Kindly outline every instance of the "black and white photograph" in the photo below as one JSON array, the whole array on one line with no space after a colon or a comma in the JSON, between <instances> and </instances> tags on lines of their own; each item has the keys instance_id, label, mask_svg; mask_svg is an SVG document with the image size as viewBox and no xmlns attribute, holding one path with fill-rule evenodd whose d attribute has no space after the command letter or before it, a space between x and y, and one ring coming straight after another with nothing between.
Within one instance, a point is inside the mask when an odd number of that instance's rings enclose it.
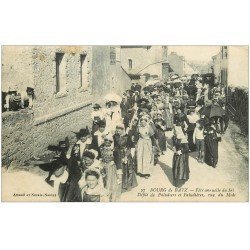
<instances>
[{"instance_id":1,"label":"black and white photograph","mask_svg":"<svg viewBox=\"0 0 250 250\"><path fill-rule=\"evenodd\" d=\"M129 45L37 46L11 46L5 45L1 47L2 57L2 201L43 201L74 202L207 201L248 201L248 46L224 45L209 46L187 45L183 46L161 45Z\"/></svg>"},{"instance_id":2,"label":"black and white photograph","mask_svg":"<svg viewBox=\"0 0 250 250\"><path fill-rule=\"evenodd\" d=\"M60 1L4 0L0 2L1 84L1 136L0 221L1 249L36 250L52 249L121 250L156 250L161 249L186 250L249 249L249 53L249 1L215 1L183 0L173 1L159 0L149 1L82 0Z\"/></svg>"}]
</instances>

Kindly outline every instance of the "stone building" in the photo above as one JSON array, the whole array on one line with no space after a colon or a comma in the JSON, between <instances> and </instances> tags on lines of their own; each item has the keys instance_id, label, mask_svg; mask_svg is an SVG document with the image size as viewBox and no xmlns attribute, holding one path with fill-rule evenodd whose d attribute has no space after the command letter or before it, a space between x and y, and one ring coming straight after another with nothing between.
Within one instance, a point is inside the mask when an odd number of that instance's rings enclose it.
<instances>
[{"instance_id":1,"label":"stone building","mask_svg":"<svg viewBox=\"0 0 250 250\"><path fill-rule=\"evenodd\" d=\"M185 57L181 56L180 56L175 52L171 52L168 56L169 64L174 73L178 74L180 76L196 74L198 73L198 70L195 70L191 64L185 60Z\"/></svg>"},{"instance_id":2,"label":"stone building","mask_svg":"<svg viewBox=\"0 0 250 250\"><path fill-rule=\"evenodd\" d=\"M112 92L116 92L114 93L120 94L126 89L130 88L131 79L127 73L123 68L121 64L121 50L120 46L93 46L92 49L93 60L92 61L92 88L93 96L96 96L99 100L99 97L103 97L105 93Z\"/></svg>"},{"instance_id":3,"label":"stone building","mask_svg":"<svg viewBox=\"0 0 250 250\"><path fill-rule=\"evenodd\" d=\"M120 50L110 46L3 46L2 51L2 91L7 91L12 88L19 92L25 91L27 87L33 87L35 91L35 97L32 110L27 109L14 112L4 112L2 115L2 160L3 164L10 164L10 161L17 165L24 164L29 160L31 156L37 156L42 155L49 145L54 145L65 138L70 132L76 132L80 129L91 125L91 117L92 103L97 102L101 103L105 94L112 91L121 94L122 91L130 87L131 80L125 71L123 70L115 52Z\"/></svg>"},{"instance_id":4,"label":"stone building","mask_svg":"<svg viewBox=\"0 0 250 250\"><path fill-rule=\"evenodd\" d=\"M169 63L174 72L175 73L179 75L180 76L184 75L185 58L183 56L179 56L176 52L171 52L168 56Z\"/></svg>"},{"instance_id":5,"label":"stone building","mask_svg":"<svg viewBox=\"0 0 250 250\"><path fill-rule=\"evenodd\" d=\"M21 91L26 91L26 86L34 87L33 74L32 59L31 46L2 46L2 87L1 85L2 91L15 90Z\"/></svg>"},{"instance_id":6,"label":"stone building","mask_svg":"<svg viewBox=\"0 0 250 250\"><path fill-rule=\"evenodd\" d=\"M216 79L216 83L217 82L219 83L221 80L221 53L220 53L216 54L216 55L212 57L212 69Z\"/></svg>"},{"instance_id":7,"label":"stone building","mask_svg":"<svg viewBox=\"0 0 250 250\"><path fill-rule=\"evenodd\" d=\"M164 80L168 78L168 74L169 70L167 56L167 46L121 46L121 65L124 69L129 75L137 75L141 77L141 82L143 83L145 81L144 76L151 76L159 78Z\"/></svg>"},{"instance_id":8,"label":"stone building","mask_svg":"<svg viewBox=\"0 0 250 250\"><path fill-rule=\"evenodd\" d=\"M218 54L212 57L213 63L212 62L213 71L215 75L218 79L220 84L227 86L241 86L248 87L248 46L221 46L220 51Z\"/></svg>"},{"instance_id":9,"label":"stone building","mask_svg":"<svg viewBox=\"0 0 250 250\"><path fill-rule=\"evenodd\" d=\"M223 52L227 52L226 58L225 59L225 63L224 67L227 67L227 82L228 86L239 86L248 89L249 85L249 47L247 46L227 46L227 50ZM224 56L225 58L225 53Z\"/></svg>"}]
</instances>

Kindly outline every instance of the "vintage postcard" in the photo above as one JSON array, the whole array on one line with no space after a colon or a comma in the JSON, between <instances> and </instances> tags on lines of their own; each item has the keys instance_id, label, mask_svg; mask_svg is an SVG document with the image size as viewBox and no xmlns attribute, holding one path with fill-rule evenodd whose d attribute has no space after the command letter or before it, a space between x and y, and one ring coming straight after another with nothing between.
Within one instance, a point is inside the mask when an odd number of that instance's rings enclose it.
<instances>
[{"instance_id":1,"label":"vintage postcard","mask_svg":"<svg viewBox=\"0 0 250 250\"><path fill-rule=\"evenodd\" d=\"M248 46L172 46L168 45L76 46L6 46L1 47L2 59L2 138L1 142L2 152L1 176L2 180L2 201L27 202L143 202L206 201L247 202L249 198L248 149Z\"/></svg>"}]
</instances>

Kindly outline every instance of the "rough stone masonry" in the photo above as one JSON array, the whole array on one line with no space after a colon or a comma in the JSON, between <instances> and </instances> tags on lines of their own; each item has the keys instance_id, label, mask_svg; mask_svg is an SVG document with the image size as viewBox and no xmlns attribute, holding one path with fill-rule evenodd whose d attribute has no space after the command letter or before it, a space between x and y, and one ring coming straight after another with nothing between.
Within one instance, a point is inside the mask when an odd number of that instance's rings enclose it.
<instances>
[{"instance_id":1,"label":"rough stone masonry","mask_svg":"<svg viewBox=\"0 0 250 250\"><path fill-rule=\"evenodd\" d=\"M111 91L120 94L125 89L130 87L131 80L127 74L123 71L119 62L115 64L110 65L110 46L95 46L95 50L90 46L3 46L3 80L4 90L14 88L18 91L31 87L35 88L35 97L32 110L25 110L14 112L5 112L2 116L2 165L11 164L15 166L26 164L32 156L41 156L47 149L48 145L57 144L60 140L64 140L67 135L72 132L76 132L83 127L91 125L91 111L93 102L102 102L103 95ZM57 85L58 76L57 67L57 55L59 52L62 56L60 75L63 85L58 92ZM84 62L81 60L82 56L85 58Z\"/></svg>"}]
</instances>

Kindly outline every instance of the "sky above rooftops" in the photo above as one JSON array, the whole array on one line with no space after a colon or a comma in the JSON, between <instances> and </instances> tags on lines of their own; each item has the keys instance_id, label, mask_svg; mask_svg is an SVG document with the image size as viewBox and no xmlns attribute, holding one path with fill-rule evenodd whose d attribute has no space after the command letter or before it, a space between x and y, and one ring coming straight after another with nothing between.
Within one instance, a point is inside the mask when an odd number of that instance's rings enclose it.
<instances>
[{"instance_id":1,"label":"sky above rooftops","mask_svg":"<svg viewBox=\"0 0 250 250\"><path fill-rule=\"evenodd\" d=\"M184 56L187 61L199 61L208 62L212 60L212 56L213 56L219 53L220 49L220 46L191 46L185 45L187 46L168 46L168 53L175 52L180 56Z\"/></svg>"}]
</instances>

